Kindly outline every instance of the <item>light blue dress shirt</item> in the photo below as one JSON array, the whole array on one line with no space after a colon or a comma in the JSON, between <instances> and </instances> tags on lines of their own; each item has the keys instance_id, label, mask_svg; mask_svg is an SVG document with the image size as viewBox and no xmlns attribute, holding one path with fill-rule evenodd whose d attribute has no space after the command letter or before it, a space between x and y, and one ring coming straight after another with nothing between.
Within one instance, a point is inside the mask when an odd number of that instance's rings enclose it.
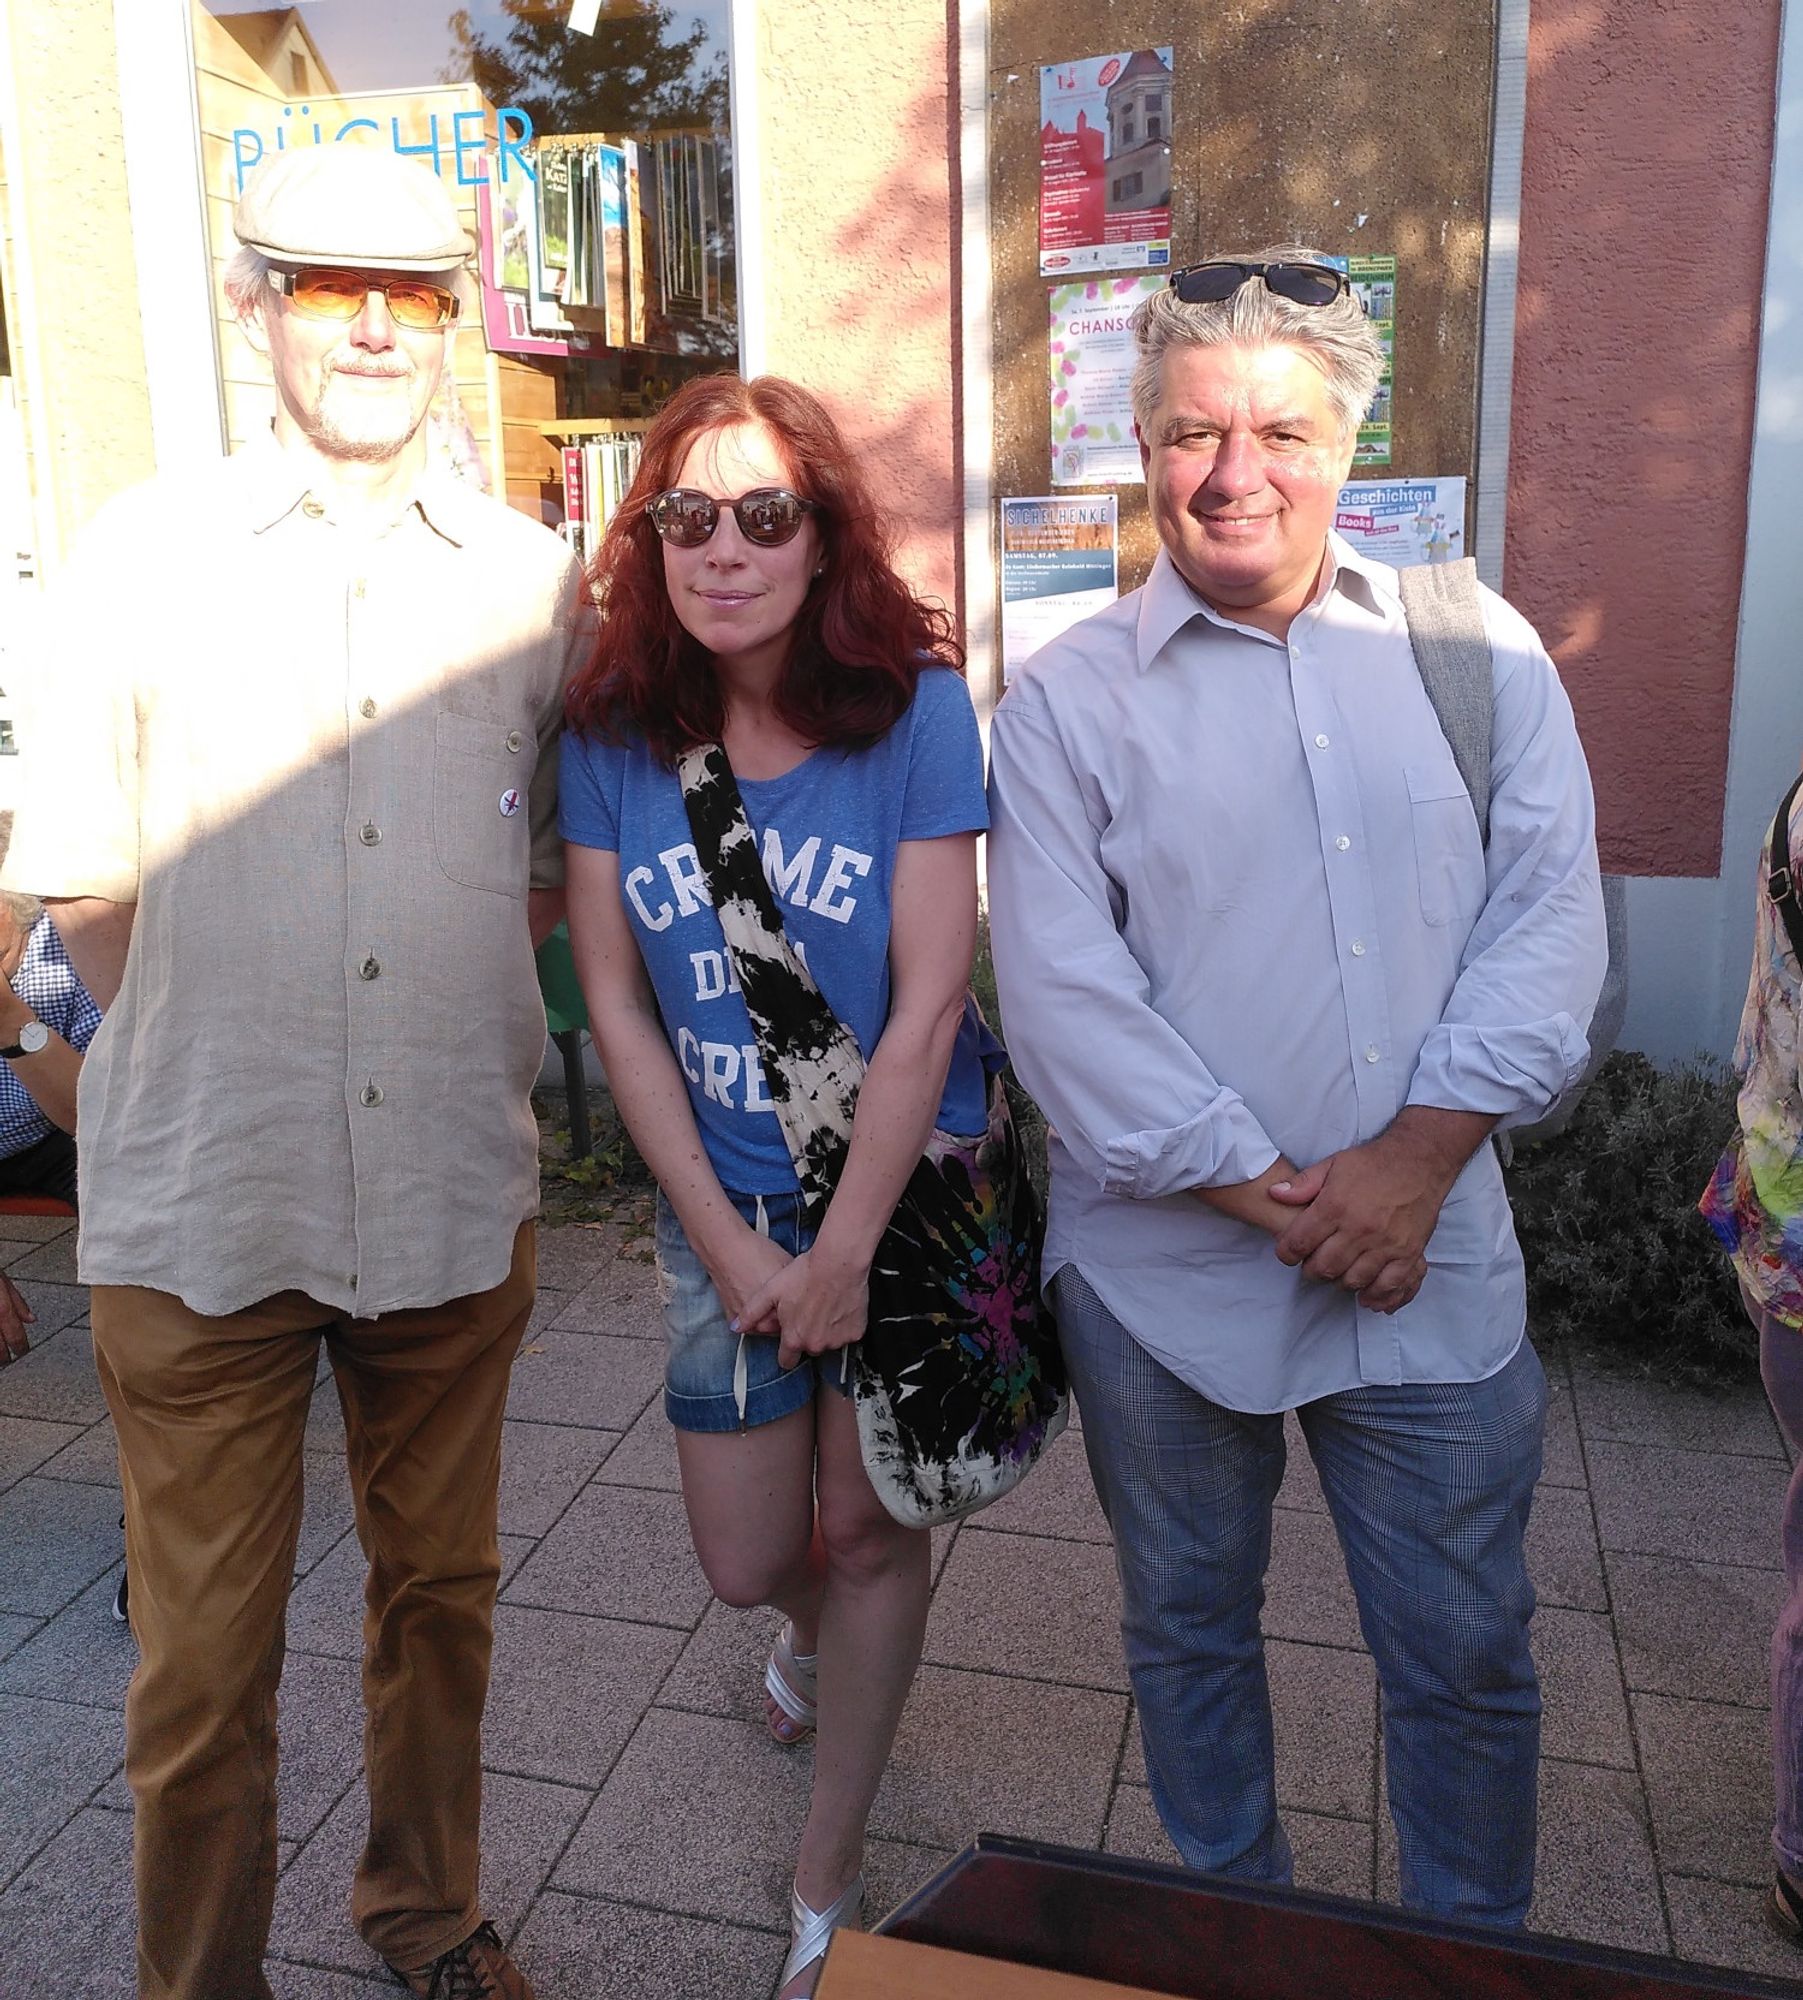
<instances>
[{"instance_id":1,"label":"light blue dress shirt","mask_svg":"<svg viewBox=\"0 0 1803 2000\"><path fill-rule=\"evenodd\" d=\"M1331 537L1318 591L1281 640L1212 612L1161 553L1146 585L1038 652L1000 704L993 723L988 872L992 941L1006 1036L1018 1072L1054 1127L1046 1279L1071 1262L1137 1341L1183 1379L1225 1407L1269 1413L1358 1385L1482 1380L1510 1359L1525 1332L1524 1272L1494 1148L1482 1146L1454 1184L1428 1248L1429 1274L1414 1302L1387 1318L1278 1262L1270 1236L1218 1213L1186 1190L1254 1179L1282 1152L1299 1167L1380 1134L1406 1103L1464 1109L1531 1123L1580 1077L1607 956L1590 783L1569 703L1536 633L1498 596L1482 595L1495 673L1489 849L1409 649L1394 571Z\"/></svg>"}]
</instances>

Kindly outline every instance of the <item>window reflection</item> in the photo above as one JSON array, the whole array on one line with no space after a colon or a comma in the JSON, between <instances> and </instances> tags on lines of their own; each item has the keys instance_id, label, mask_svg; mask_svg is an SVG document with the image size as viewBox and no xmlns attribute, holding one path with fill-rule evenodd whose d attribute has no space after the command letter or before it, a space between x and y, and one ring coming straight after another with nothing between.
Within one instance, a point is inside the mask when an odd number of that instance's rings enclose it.
<instances>
[{"instance_id":1,"label":"window reflection","mask_svg":"<svg viewBox=\"0 0 1803 2000\"><path fill-rule=\"evenodd\" d=\"M639 433L683 379L737 363L738 327L727 72L726 0L677 5L606 0L592 34L571 32L569 0L496 0L446 11L441 0L312 0L282 9L193 0L197 83L215 275L231 253L230 213L245 179L265 157L298 145L350 143L389 145L434 167L453 191L473 243L483 311L460 338L432 422L439 449L458 472L569 532L579 546L590 546L631 475ZM227 429L235 449L269 420L273 391L217 293Z\"/></svg>"}]
</instances>

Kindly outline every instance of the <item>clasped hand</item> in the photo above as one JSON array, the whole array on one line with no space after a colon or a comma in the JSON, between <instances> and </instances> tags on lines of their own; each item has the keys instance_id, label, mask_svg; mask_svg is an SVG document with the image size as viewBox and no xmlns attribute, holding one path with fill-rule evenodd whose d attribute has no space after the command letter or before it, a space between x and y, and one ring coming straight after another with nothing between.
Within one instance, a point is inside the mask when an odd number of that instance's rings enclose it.
<instances>
[{"instance_id":1,"label":"clasped hand","mask_svg":"<svg viewBox=\"0 0 1803 2000\"><path fill-rule=\"evenodd\" d=\"M780 1367L794 1368L804 1357L842 1349L862 1338L868 1319L868 1275L809 1250L792 1257L765 1238L748 1231L752 1247L744 1245L733 1269L711 1273L733 1332L778 1335Z\"/></svg>"},{"instance_id":2,"label":"clasped hand","mask_svg":"<svg viewBox=\"0 0 1803 2000\"><path fill-rule=\"evenodd\" d=\"M1276 1254L1285 1265L1300 1266L1307 1277L1351 1290L1363 1307L1390 1315L1415 1298L1427 1272L1425 1252L1450 1185L1415 1149L1388 1133L1368 1143L1338 1152L1269 1186L1270 1199L1299 1213L1276 1233Z\"/></svg>"}]
</instances>

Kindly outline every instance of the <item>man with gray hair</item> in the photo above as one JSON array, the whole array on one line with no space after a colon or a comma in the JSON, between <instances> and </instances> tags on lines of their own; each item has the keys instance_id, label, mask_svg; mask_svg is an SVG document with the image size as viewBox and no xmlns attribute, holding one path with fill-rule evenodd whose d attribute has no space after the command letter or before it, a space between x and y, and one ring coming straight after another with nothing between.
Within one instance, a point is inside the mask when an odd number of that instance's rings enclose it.
<instances>
[{"instance_id":1,"label":"man with gray hair","mask_svg":"<svg viewBox=\"0 0 1803 2000\"><path fill-rule=\"evenodd\" d=\"M1403 1901L1433 1912L1520 1924L1532 1897L1539 1709L1522 1538L1540 1465L1546 1382L1526 1334L1523 1272L1491 1133L1535 1119L1579 1079L1605 961L1589 780L1568 702L1533 630L1495 594L1480 599L1494 686L1487 842L1417 666L1394 569L1357 555L1332 525L1383 354L1342 274L1311 250L1284 246L1184 268L1136 314L1135 418L1160 553L1145 585L1039 652L994 718L989 880L994 958L1011 1053L1051 1123L1052 1201L1044 1270L1083 1415L1084 1446L1116 1540L1124 1639L1155 1802L1183 1859L1213 1871L1284 1882L1292 1856L1278 1817L1260 1609L1291 1410L1314 1459L1378 1669Z\"/></svg>"},{"instance_id":2,"label":"man with gray hair","mask_svg":"<svg viewBox=\"0 0 1803 2000\"><path fill-rule=\"evenodd\" d=\"M277 1867L276 1703L312 1396L322 1344L337 1380L358 1534L368 1560L363 1671L369 1824L351 1907L365 1941L419 1995L530 1995L478 1900L480 1740L498 1575L497 1488L503 1405L534 1295L538 1136L528 1096L545 1043L532 946L562 901L554 787L563 687L587 640L586 596L570 554L551 534L432 463L426 425L468 289L465 230L436 175L389 152L342 144L295 149L262 167L238 201L228 293L243 340L271 365L274 425L232 460L157 480L105 509L61 580L6 879L45 896L105 1017L81 1076L82 1240L97 1363L119 1438L138 1667L126 1700L126 1771L135 1797L139 1992L149 2000L269 2000L263 1963Z\"/></svg>"}]
</instances>

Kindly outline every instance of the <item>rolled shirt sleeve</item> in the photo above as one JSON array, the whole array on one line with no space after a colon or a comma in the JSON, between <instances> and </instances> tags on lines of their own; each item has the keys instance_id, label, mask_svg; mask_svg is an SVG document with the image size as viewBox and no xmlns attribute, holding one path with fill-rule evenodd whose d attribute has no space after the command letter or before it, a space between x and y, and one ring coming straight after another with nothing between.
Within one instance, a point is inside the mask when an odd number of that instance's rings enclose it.
<instances>
[{"instance_id":1,"label":"rolled shirt sleeve","mask_svg":"<svg viewBox=\"0 0 1803 2000\"><path fill-rule=\"evenodd\" d=\"M1582 1078L1590 1052L1586 1033L1601 990L1608 955L1591 784L1572 710L1556 670L1531 627L1500 599L1486 592L1485 611L1494 668L1494 718L1485 902L1462 956L1460 972L1439 1022L1424 1039L1408 1094L1408 1103L1494 1114L1502 1129L1537 1121Z\"/></svg>"},{"instance_id":2,"label":"rolled shirt sleeve","mask_svg":"<svg viewBox=\"0 0 1803 2000\"><path fill-rule=\"evenodd\" d=\"M1254 1179L1274 1163L1279 1151L1238 1094L1218 1081L1193 1049L1153 1006L1149 981L1120 934L1113 892L1103 867L1084 789L1039 688L1029 683L1011 689L992 721L988 868L991 940L1005 1031L1014 1065L1079 1168L1102 1192L1141 1200Z\"/></svg>"}]
</instances>

